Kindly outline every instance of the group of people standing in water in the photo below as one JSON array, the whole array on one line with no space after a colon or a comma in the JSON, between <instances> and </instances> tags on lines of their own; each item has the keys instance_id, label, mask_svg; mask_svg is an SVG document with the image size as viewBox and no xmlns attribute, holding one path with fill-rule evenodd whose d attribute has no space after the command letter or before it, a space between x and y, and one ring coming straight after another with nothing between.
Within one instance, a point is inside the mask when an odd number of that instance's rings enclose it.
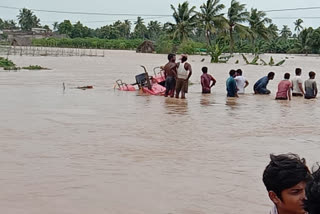
<instances>
[{"instance_id":1,"label":"group of people standing in water","mask_svg":"<svg viewBox=\"0 0 320 214\"><path fill-rule=\"evenodd\" d=\"M190 78L192 74L192 69L191 65L187 62L189 56L185 55L181 55L180 62L176 63L176 55L174 54L169 54L168 57L169 62L163 67L161 67L164 71L166 92L165 93L165 97L168 97L170 94L170 97L174 97L174 93L176 98L179 98L181 91L181 99L185 99L185 94L188 93L188 83Z\"/></svg>"},{"instance_id":2,"label":"group of people standing in water","mask_svg":"<svg viewBox=\"0 0 320 214\"><path fill-rule=\"evenodd\" d=\"M180 62L176 63L176 54L169 54L168 57L169 62L165 66L161 67L164 71L166 92L165 91L165 96L167 96L179 98L180 94L182 99L185 99L185 94L188 93L188 84L189 80L192 75L192 66L187 62L188 56L183 54L180 58ZM284 73L284 78L278 85L278 90L276 94L276 100L291 100L292 96L297 97L303 97L306 99L312 99L316 98L318 91L315 79L316 74L313 71L309 72L309 79L305 81L303 86L303 81L301 77L302 69L296 68L294 77L290 81L290 73ZM226 82L227 97L238 97L239 94L244 94L249 84L248 80L243 75L243 71L240 69L236 70L230 70L229 77ZM269 81L274 79L275 75L274 71L267 74L269 75L263 77L256 82L253 87L254 94L263 94L267 95L271 93L267 88ZM203 66L201 79L202 93L205 94L211 93L211 88L216 84L216 80L212 75L208 74L208 68Z\"/></svg>"},{"instance_id":3,"label":"group of people standing in water","mask_svg":"<svg viewBox=\"0 0 320 214\"><path fill-rule=\"evenodd\" d=\"M304 88L303 85L303 81L301 77L302 69L296 68L295 72L295 76L290 82L290 73L284 73L284 78L278 85L278 90L276 94L276 100L291 100L291 96L298 97L303 97L303 95L305 99L312 99L316 98L318 92L317 85L315 78L316 75L314 71L309 72L309 79L304 82ZM230 77L228 78L226 83L227 91L227 97L238 97L238 94L244 93L244 90L249 84L246 79L242 75L242 70L236 70L238 71L232 70L229 73ZM253 88L255 94L269 94L272 92L267 89L267 84L268 86L269 81L274 79L275 73L271 71L267 76L263 77L256 82Z\"/></svg>"}]
</instances>

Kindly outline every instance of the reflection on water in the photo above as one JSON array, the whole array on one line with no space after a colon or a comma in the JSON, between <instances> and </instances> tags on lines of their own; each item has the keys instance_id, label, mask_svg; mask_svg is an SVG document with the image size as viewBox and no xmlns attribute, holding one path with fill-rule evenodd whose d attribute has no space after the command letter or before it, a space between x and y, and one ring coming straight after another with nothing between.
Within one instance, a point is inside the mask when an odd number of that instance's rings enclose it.
<instances>
[{"instance_id":1,"label":"reflection on water","mask_svg":"<svg viewBox=\"0 0 320 214\"><path fill-rule=\"evenodd\" d=\"M166 98L165 99L165 103L164 101L165 107L166 111L167 109L167 114L174 114L187 115L188 113L188 100L186 99L167 98Z\"/></svg>"},{"instance_id":2,"label":"reflection on water","mask_svg":"<svg viewBox=\"0 0 320 214\"><path fill-rule=\"evenodd\" d=\"M1 184L0 205L2 213L22 214L27 213L37 214L120 213L138 214L145 213L151 214L218 213L234 214L243 213L255 214L269 212L271 205L261 179L261 173L269 160L268 155L274 153L296 152L307 159L310 165L319 160L319 130L320 120L319 101L300 98L293 98L291 102L279 102L274 99L275 92L284 72L294 72L295 67L302 67L304 71L314 70L318 65L317 59L312 57L295 57L286 61L285 65L273 68L276 73L276 79L270 82L268 87L273 93L269 96L260 96L252 95L252 89L248 88L247 94L236 99L226 99L225 81L228 77L228 71L235 66L234 60L241 60L241 56L237 56L226 64L209 64L210 58L201 63L203 56L190 56L193 69L192 84L186 100L153 96L145 96L138 92L122 92L113 90L114 81L120 79L128 83L134 82L134 76L141 72L139 65L144 63L148 70L167 61L165 55L140 54L124 51L106 51L106 57L11 57L19 67L36 64L53 69L49 71L0 72L0 176ZM201 70L202 66L208 66L218 81L210 95L202 95L200 83ZM236 65L243 70L246 77L252 86L255 81L269 72L266 66L249 66L241 64ZM74 87L94 84L93 90L70 90ZM275 61L279 61L285 56L275 55ZM61 89L63 81L66 85L65 94ZM307 72L303 72L302 79L307 79Z\"/></svg>"},{"instance_id":3,"label":"reflection on water","mask_svg":"<svg viewBox=\"0 0 320 214\"><path fill-rule=\"evenodd\" d=\"M210 94L202 94L198 96L201 96L200 103L202 106L206 106L207 107L212 105L216 102L214 102L214 97Z\"/></svg>"},{"instance_id":4,"label":"reflection on water","mask_svg":"<svg viewBox=\"0 0 320 214\"><path fill-rule=\"evenodd\" d=\"M227 105L233 108L238 104L237 102L238 98L234 97L227 97L226 100L226 105Z\"/></svg>"}]
</instances>

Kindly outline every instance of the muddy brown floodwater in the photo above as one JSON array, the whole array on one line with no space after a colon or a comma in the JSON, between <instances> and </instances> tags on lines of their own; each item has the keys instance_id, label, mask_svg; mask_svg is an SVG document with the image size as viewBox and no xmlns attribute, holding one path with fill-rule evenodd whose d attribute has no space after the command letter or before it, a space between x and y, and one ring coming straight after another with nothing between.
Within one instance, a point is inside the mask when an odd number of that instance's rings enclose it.
<instances>
[{"instance_id":1,"label":"muddy brown floodwater","mask_svg":"<svg viewBox=\"0 0 320 214\"><path fill-rule=\"evenodd\" d=\"M137 54L129 51L107 51L104 57L26 57L14 56L8 57L20 66L36 64L53 69L48 71L0 72L0 187L1 191L0 198L1 213L12 214L102 214L212 214L267 213L271 206L261 179L262 172L269 160L268 154L293 152L299 154L307 159L309 166L319 160L319 145L320 105L319 100L306 100L296 97L291 102L274 100L277 84L283 77L284 71L293 74L296 66L303 68L303 78L307 79L307 72L314 69L320 76L318 56L290 56L282 67L257 66L245 65L239 55L225 64L209 64L209 57L191 56L190 61L194 70L191 80L194 84L189 88L186 101L154 96L143 96L137 92L122 92L113 90L114 83L119 78L129 83L134 82L134 75L142 72L139 64L144 64L149 70L166 62L166 55ZM225 81L231 68L242 68L250 84L246 94L233 102L226 102ZM273 93L269 96L256 96L252 94L252 86L257 79L267 74L270 70L276 73L275 80L270 82L269 87ZM218 80L211 95L202 95L199 78L204 65L209 67L209 72ZM94 85L94 90L78 90L72 88L86 85ZM275 55L275 62L284 59L285 55ZM62 88L63 81L67 85L64 93ZM240 59L240 64L235 64L236 59Z\"/></svg>"}]
</instances>

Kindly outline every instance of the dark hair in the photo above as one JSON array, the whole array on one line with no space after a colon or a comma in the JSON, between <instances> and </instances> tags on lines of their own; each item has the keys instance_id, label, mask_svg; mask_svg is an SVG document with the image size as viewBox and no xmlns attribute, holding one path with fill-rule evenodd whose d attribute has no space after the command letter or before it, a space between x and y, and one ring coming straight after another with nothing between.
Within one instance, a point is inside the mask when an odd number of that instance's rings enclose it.
<instances>
[{"instance_id":1,"label":"dark hair","mask_svg":"<svg viewBox=\"0 0 320 214\"><path fill-rule=\"evenodd\" d=\"M270 72L269 71L268 76L269 79L274 77L275 75L275 73L274 72Z\"/></svg>"},{"instance_id":2,"label":"dark hair","mask_svg":"<svg viewBox=\"0 0 320 214\"><path fill-rule=\"evenodd\" d=\"M285 73L284 75L284 79L285 79L289 80L290 78L290 74L289 73Z\"/></svg>"},{"instance_id":3,"label":"dark hair","mask_svg":"<svg viewBox=\"0 0 320 214\"><path fill-rule=\"evenodd\" d=\"M318 170L315 171L312 175L312 180L307 183L306 188L306 196L307 200L304 202L305 206L305 210L310 214L320 214L320 169L318 165Z\"/></svg>"},{"instance_id":4,"label":"dark hair","mask_svg":"<svg viewBox=\"0 0 320 214\"><path fill-rule=\"evenodd\" d=\"M234 76L236 72L235 70L230 70L229 74L230 76Z\"/></svg>"},{"instance_id":5,"label":"dark hair","mask_svg":"<svg viewBox=\"0 0 320 214\"><path fill-rule=\"evenodd\" d=\"M297 75L301 75L302 71L302 69L300 68L296 68L295 73Z\"/></svg>"},{"instance_id":6,"label":"dark hair","mask_svg":"<svg viewBox=\"0 0 320 214\"><path fill-rule=\"evenodd\" d=\"M168 54L168 59L170 62L172 58L176 56L177 55L170 53L172 54Z\"/></svg>"},{"instance_id":7,"label":"dark hair","mask_svg":"<svg viewBox=\"0 0 320 214\"><path fill-rule=\"evenodd\" d=\"M202 67L202 71L203 73L207 73L208 72L208 68L206 67Z\"/></svg>"},{"instance_id":8,"label":"dark hair","mask_svg":"<svg viewBox=\"0 0 320 214\"><path fill-rule=\"evenodd\" d=\"M312 71L310 73L309 71L309 76L310 78L315 77L316 73Z\"/></svg>"},{"instance_id":9,"label":"dark hair","mask_svg":"<svg viewBox=\"0 0 320 214\"><path fill-rule=\"evenodd\" d=\"M188 58L186 56L182 56L181 61L182 59L182 63L183 62L187 61Z\"/></svg>"},{"instance_id":10,"label":"dark hair","mask_svg":"<svg viewBox=\"0 0 320 214\"><path fill-rule=\"evenodd\" d=\"M273 191L281 200L281 194L283 190L293 187L299 183L303 181L308 181L310 177L310 173L308 168L306 165L305 159L300 159L299 155L293 154L287 154L275 155L271 154L270 157L271 161L266 168L263 174L263 181L268 191Z\"/></svg>"},{"instance_id":11,"label":"dark hair","mask_svg":"<svg viewBox=\"0 0 320 214\"><path fill-rule=\"evenodd\" d=\"M240 69L239 68L236 72L241 76L242 74L242 70Z\"/></svg>"}]
</instances>

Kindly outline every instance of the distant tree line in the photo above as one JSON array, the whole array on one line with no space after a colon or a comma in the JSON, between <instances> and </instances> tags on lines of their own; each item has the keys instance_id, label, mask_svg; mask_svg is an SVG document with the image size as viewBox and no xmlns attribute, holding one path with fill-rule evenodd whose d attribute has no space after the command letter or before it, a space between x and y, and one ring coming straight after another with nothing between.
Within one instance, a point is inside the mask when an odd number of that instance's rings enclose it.
<instances>
[{"instance_id":1,"label":"distant tree line","mask_svg":"<svg viewBox=\"0 0 320 214\"><path fill-rule=\"evenodd\" d=\"M219 2L221 0L208 0L200 6L199 10L194 6L190 6L188 2L179 3L177 6L171 5L174 22L161 23L158 21L151 21L147 23L142 17L137 17L137 19L133 24L130 20L117 21L112 24L93 29L83 25L80 21L74 24L67 20L60 23L54 22L52 31L67 35L70 39L81 38L94 38L108 40L142 40L151 40L155 42L157 49L159 53L182 51L189 53L195 53L199 49L204 48L209 51L226 52L232 53L236 52L257 54L264 53L301 53L306 54L313 53L317 54L320 53L320 29L306 28L302 26L303 20L299 19L294 22L295 28L293 33L286 24L280 30L264 12L252 7L248 12L245 5L236 0L232 0L225 14L222 11L227 7ZM19 11L18 20L18 26L13 20L4 20L0 19L0 29L20 29L24 31L29 31L34 27L40 27L40 19L36 17L32 11L25 8ZM41 26L49 30L49 26Z\"/></svg>"}]
</instances>

